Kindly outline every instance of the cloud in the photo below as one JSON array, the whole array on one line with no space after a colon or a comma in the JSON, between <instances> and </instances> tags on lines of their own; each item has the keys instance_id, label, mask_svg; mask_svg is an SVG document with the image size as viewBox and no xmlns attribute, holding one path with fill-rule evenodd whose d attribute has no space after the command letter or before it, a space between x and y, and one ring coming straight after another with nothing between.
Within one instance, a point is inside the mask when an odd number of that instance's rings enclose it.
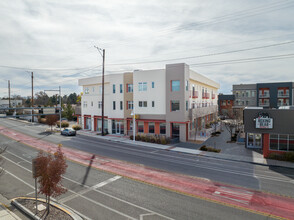
<instances>
[{"instance_id":1,"label":"cloud","mask_svg":"<svg viewBox=\"0 0 294 220\"><path fill-rule=\"evenodd\" d=\"M16 0L13 4L8 0L1 0L0 5L0 24L1 28L0 37L0 65L25 67L21 70L0 67L1 81L0 97L7 96L7 79L11 80L15 92L24 95L30 95L30 75L27 70L33 69L36 80L36 91L61 86L63 93L80 92L77 82L79 78L96 75L101 72L101 68L90 68L102 64L102 58L93 45L106 49L106 73L115 73L140 69L164 68L166 62L151 62L156 61L215 53L272 44L292 40L294 36L294 26L293 10L294 3L276 2L269 0L254 1L226 0L203 1L197 0L170 1L166 0L135 1L137 0L123 1L118 0L98 1L59 0L30 1ZM220 91L228 93L233 88L231 84L280 81L294 81L292 70L294 65L292 59L261 62L190 67L194 70L220 83L221 87ZM288 45L230 54L190 59L180 59L173 62L184 62L191 64L263 56L292 53L294 45ZM112 65L110 64L129 63L126 65ZM135 64L142 61L151 63Z\"/></svg>"}]
</instances>

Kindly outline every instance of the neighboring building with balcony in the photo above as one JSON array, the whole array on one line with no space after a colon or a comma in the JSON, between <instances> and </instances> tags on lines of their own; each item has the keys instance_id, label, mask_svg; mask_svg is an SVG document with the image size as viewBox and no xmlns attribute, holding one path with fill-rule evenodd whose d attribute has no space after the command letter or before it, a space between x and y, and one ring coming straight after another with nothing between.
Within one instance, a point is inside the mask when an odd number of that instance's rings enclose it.
<instances>
[{"instance_id":1,"label":"neighboring building with balcony","mask_svg":"<svg viewBox=\"0 0 294 220\"><path fill-rule=\"evenodd\" d=\"M281 106L286 106L293 105L293 93L294 83L292 82L280 82L278 83L260 83L256 84L257 86L257 96L258 94L257 101L257 106L262 107L273 108L277 108Z\"/></svg>"},{"instance_id":2,"label":"neighboring building with balcony","mask_svg":"<svg viewBox=\"0 0 294 220\"><path fill-rule=\"evenodd\" d=\"M245 107L252 107L257 106L255 107L272 108L277 108L281 106L286 106L293 105L294 101L293 99L294 87L294 82L278 82L276 83L265 83L249 84L245 84L233 85L233 93L235 97L234 109L242 109Z\"/></svg>"},{"instance_id":3,"label":"neighboring building with balcony","mask_svg":"<svg viewBox=\"0 0 294 220\"><path fill-rule=\"evenodd\" d=\"M223 116L227 116L231 117L233 113L233 109L235 98L235 97L236 96L232 95L219 94L218 97L218 107L219 115Z\"/></svg>"},{"instance_id":4,"label":"neighboring building with balcony","mask_svg":"<svg viewBox=\"0 0 294 220\"><path fill-rule=\"evenodd\" d=\"M216 118L217 110L217 99L219 84L191 70L187 64L167 64L165 69L147 70L137 70L133 72L105 76L105 105L104 109L105 121L105 127L109 133L114 134L128 135L132 134L133 128L133 122L131 114L134 110L136 117L136 133L163 135L172 138L178 138L184 142L195 136L195 132L205 129L205 125ZM101 107L102 109L101 98L102 90L101 77L92 77L79 80L79 85L83 87L83 93L81 105L81 115L79 115L79 121L82 125L84 129L101 132Z\"/></svg>"}]
</instances>

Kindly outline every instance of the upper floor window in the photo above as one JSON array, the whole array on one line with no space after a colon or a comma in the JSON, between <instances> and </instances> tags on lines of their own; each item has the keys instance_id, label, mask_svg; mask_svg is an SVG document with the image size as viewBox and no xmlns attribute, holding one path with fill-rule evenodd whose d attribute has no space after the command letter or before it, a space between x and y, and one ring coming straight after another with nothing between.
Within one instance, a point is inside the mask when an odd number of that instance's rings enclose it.
<instances>
[{"instance_id":1,"label":"upper floor window","mask_svg":"<svg viewBox=\"0 0 294 220\"><path fill-rule=\"evenodd\" d=\"M155 101L152 101L152 107L155 107Z\"/></svg>"},{"instance_id":2,"label":"upper floor window","mask_svg":"<svg viewBox=\"0 0 294 220\"><path fill-rule=\"evenodd\" d=\"M123 93L123 86L124 85L120 84L120 93Z\"/></svg>"},{"instance_id":3,"label":"upper floor window","mask_svg":"<svg viewBox=\"0 0 294 220\"><path fill-rule=\"evenodd\" d=\"M155 84L156 83L152 82L152 88L154 88Z\"/></svg>"},{"instance_id":4,"label":"upper floor window","mask_svg":"<svg viewBox=\"0 0 294 220\"><path fill-rule=\"evenodd\" d=\"M86 108L87 108L87 101L84 101L83 103L83 107Z\"/></svg>"},{"instance_id":5,"label":"upper floor window","mask_svg":"<svg viewBox=\"0 0 294 220\"><path fill-rule=\"evenodd\" d=\"M113 93L117 92L116 91L115 84L113 84Z\"/></svg>"},{"instance_id":6,"label":"upper floor window","mask_svg":"<svg viewBox=\"0 0 294 220\"><path fill-rule=\"evenodd\" d=\"M171 83L171 90L174 91L180 91L180 81L178 80L172 80Z\"/></svg>"},{"instance_id":7,"label":"upper floor window","mask_svg":"<svg viewBox=\"0 0 294 220\"><path fill-rule=\"evenodd\" d=\"M189 84L187 79L186 82L186 91L188 91L189 85L188 87Z\"/></svg>"},{"instance_id":8,"label":"upper floor window","mask_svg":"<svg viewBox=\"0 0 294 220\"><path fill-rule=\"evenodd\" d=\"M147 107L147 101L139 101L139 107Z\"/></svg>"},{"instance_id":9,"label":"upper floor window","mask_svg":"<svg viewBox=\"0 0 294 220\"><path fill-rule=\"evenodd\" d=\"M188 111L189 107L189 103L190 102L186 101L186 111Z\"/></svg>"},{"instance_id":10,"label":"upper floor window","mask_svg":"<svg viewBox=\"0 0 294 220\"><path fill-rule=\"evenodd\" d=\"M117 102L113 101L113 110L117 109L116 108L116 103Z\"/></svg>"},{"instance_id":11,"label":"upper floor window","mask_svg":"<svg viewBox=\"0 0 294 220\"><path fill-rule=\"evenodd\" d=\"M127 101L128 110L129 109L133 109L133 101Z\"/></svg>"},{"instance_id":12,"label":"upper floor window","mask_svg":"<svg viewBox=\"0 0 294 220\"><path fill-rule=\"evenodd\" d=\"M89 94L89 88L87 86L85 89L85 94Z\"/></svg>"},{"instance_id":13,"label":"upper floor window","mask_svg":"<svg viewBox=\"0 0 294 220\"><path fill-rule=\"evenodd\" d=\"M133 92L133 84L127 84L127 92Z\"/></svg>"},{"instance_id":14,"label":"upper floor window","mask_svg":"<svg viewBox=\"0 0 294 220\"><path fill-rule=\"evenodd\" d=\"M139 91L147 91L147 82L139 82Z\"/></svg>"},{"instance_id":15,"label":"upper floor window","mask_svg":"<svg viewBox=\"0 0 294 220\"><path fill-rule=\"evenodd\" d=\"M123 101L120 101L120 110L123 110Z\"/></svg>"},{"instance_id":16,"label":"upper floor window","mask_svg":"<svg viewBox=\"0 0 294 220\"><path fill-rule=\"evenodd\" d=\"M180 110L180 101L178 100L172 100L171 103L171 111L175 111Z\"/></svg>"},{"instance_id":17,"label":"upper floor window","mask_svg":"<svg viewBox=\"0 0 294 220\"><path fill-rule=\"evenodd\" d=\"M251 97L255 97L255 91L253 89L251 92Z\"/></svg>"},{"instance_id":18,"label":"upper floor window","mask_svg":"<svg viewBox=\"0 0 294 220\"><path fill-rule=\"evenodd\" d=\"M98 101L98 109L101 109L102 107L102 101Z\"/></svg>"}]
</instances>

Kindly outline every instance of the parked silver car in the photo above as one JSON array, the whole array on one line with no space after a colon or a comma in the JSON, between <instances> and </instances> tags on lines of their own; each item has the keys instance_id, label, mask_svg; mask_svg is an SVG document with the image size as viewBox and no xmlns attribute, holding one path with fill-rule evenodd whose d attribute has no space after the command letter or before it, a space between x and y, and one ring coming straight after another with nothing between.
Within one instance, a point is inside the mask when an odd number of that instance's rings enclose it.
<instances>
[{"instance_id":1,"label":"parked silver car","mask_svg":"<svg viewBox=\"0 0 294 220\"><path fill-rule=\"evenodd\" d=\"M70 128L65 128L65 129L61 131L61 135L70 136L75 136L76 135L76 131L74 129Z\"/></svg>"}]
</instances>

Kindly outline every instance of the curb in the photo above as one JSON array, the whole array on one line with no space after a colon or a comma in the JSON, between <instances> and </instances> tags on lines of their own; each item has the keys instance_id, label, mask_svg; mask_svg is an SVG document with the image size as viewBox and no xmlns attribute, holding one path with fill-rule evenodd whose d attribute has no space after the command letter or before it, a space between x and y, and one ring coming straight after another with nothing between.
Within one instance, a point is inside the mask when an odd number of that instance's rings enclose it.
<instances>
[{"instance_id":1,"label":"curb","mask_svg":"<svg viewBox=\"0 0 294 220\"><path fill-rule=\"evenodd\" d=\"M24 213L32 219L37 220L41 220L41 218L40 218L33 213L25 207L22 205L17 201L15 200L20 199L35 200L35 198L27 197L16 197L11 200L11 204L15 206L18 209ZM82 220L82 218L78 215L72 211L70 211L61 205L56 203L57 202L52 201L51 200L50 205L54 206L59 209L71 216L72 219L75 220ZM38 199L38 201L40 201L44 202L46 201L42 199Z\"/></svg>"},{"instance_id":2,"label":"curb","mask_svg":"<svg viewBox=\"0 0 294 220\"><path fill-rule=\"evenodd\" d=\"M149 146L145 144L137 143L136 144L132 142L127 142L124 140L116 140L118 139L113 140L110 138L104 138L97 136L92 135L85 132L84 132L79 135L81 135L93 137L104 140L114 142L119 142L127 144L137 145L149 147L157 149L168 150L168 151L179 152L188 154L193 155L208 157L218 159L229 161L240 162L247 163L255 165L265 166L270 167L280 167L294 169L294 165L293 163L293 167L281 164L268 164L251 161L241 160L236 159L232 158L231 159L229 158L219 157L211 155L195 153L186 151L187 152L182 152L175 149L178 147L176 147L172 149L168 149L168 146L170 145L166 145L165 144L166 148L163 147ZM274 161L278 163L281 162L283 161Z\"/></svg>"}]
</instances>

